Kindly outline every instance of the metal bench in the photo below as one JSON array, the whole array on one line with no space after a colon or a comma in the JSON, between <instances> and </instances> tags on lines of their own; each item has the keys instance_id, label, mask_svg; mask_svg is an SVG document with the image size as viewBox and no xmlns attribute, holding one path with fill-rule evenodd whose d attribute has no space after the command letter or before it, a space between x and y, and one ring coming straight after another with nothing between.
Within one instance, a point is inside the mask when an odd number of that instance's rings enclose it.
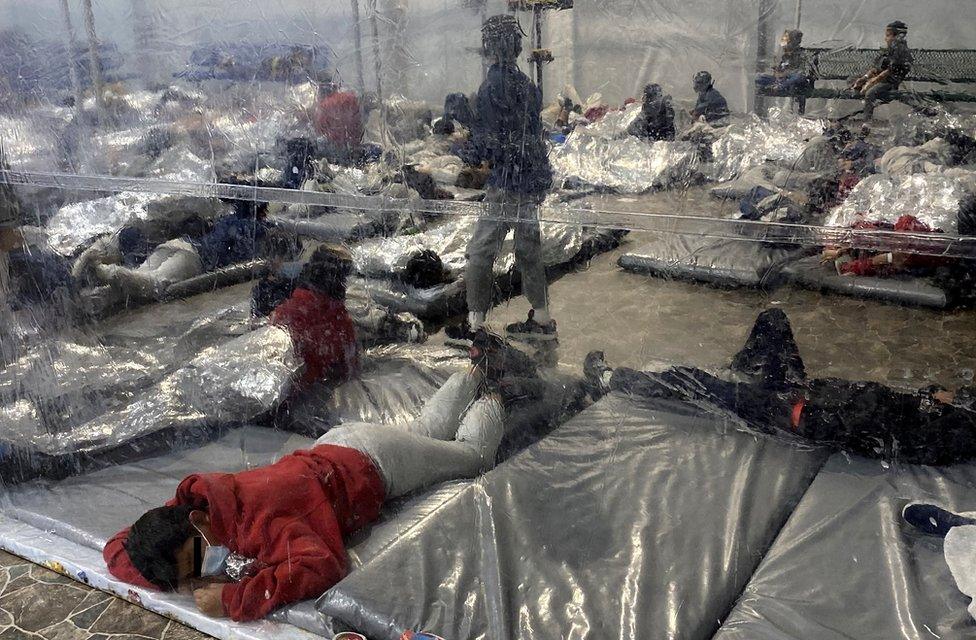
<instances>
[{"instance_id":1,"label":"metal bench","mask_svg":"<svg viewBox=\"0 0 976 640\"><path fill-rule=\"evenodd\" d=\"M757 89L758 95L766 97L790 97L797 102L799 112L804 114L806 100L812 98L864 100L862 95L846 87L842 88L816 87L817 81L830 80L834 81L851 79L861 75L870 68L879 53L879 49L864 49L846 48L838 49L816 48L803 48L802 52L808 64L810 81L808 88L798 91L778 91L772 88ZM950 49L912 49L914 61L906 81L936 84L946 87L951 84L976 84L976 50ZM893 100L926 100L936 102L976 102L976 93L966 92L950 88L940 88L923 91L905 89L903 84L902 89L893 94Z\"/></svg>"}]
</instances>

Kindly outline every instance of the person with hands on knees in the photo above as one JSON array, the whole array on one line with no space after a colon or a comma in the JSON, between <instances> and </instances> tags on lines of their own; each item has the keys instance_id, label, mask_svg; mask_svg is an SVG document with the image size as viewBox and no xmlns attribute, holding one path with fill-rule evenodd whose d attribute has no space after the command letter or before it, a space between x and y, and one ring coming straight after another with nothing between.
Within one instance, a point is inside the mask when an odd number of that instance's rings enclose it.
<instances>
[{"instance_id":1,"label":"person with hands on knees","mask_svg":"<svg viewBox=\"0 0 976 640\"><path fill-rule=\"evenodd\" d=\"M508 357L501 339L480 330L471 345L471 368L456 373L427 401L416 420L407 425L347 424L330 430L309 449L297 451L270 465L235 473L201 473L188 476L178 486L175 497L164 506L147 511L131 527L118 533L105 546L103 555L110 572L121 581L151 590L192 591L197 607L207 615L243 621L260 619L283 605L318 596L342 579L350 569L344 542L355 531L377 520L384 502L450 479L470 478L493 467L505 427L505 411L497 382L505 375Z\"/></svg>"},{"instance_id":2,"label":"person with hands on knees","mask_svg":"<svg viewBox=\"0 0 976 640\"><path fill-rule=\"evenodd\" d=\"M885 35L885 45L871 67L864 75L852 81L851 88L864 96L864 120L872 119L876 104L890 101L894 93L910 73L913 60L907 41L908 26L902 21L894 21L886 26Z\"/></svg>"}]
</instances>

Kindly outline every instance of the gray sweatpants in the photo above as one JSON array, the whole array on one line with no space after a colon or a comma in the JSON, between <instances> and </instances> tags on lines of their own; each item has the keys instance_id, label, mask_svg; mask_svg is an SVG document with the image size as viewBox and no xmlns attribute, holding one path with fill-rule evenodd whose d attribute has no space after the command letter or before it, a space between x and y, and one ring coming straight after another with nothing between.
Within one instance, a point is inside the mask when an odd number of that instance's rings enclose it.
<instances>
[{"instance_id":1,"label":"gray sweatpants","mask_svg":"<svg viewBox=\"0 0 976 640\"><path fill-rule=\"evenodd\" d=\"M487 313L491 305L491 295L494 283L493 265L509 230L514 228L514 250L516 262L521 272L523 292L534 309L548 309L548 289L543 258L538 209L543 194L523 195L489 187L485 200L487 204L492 205L486 215L479 220L467 248L466 288L467 304L469 312Z\"/></svg>"},{"instance_id":2,"label":"gray sweatpants","mask_svg":"<svg viewBox=\"0 0 976 640\"><path fill-rule=\"evenodd\" d=\"M175 239L159 245L155 250L138 268L133 269L115 265L103 265L98 273L106 280L106 284L116 287L126 295L142 299L157 299L170 284L199 275L203 272L203 266L197 251L190 243L182 239Z\"/></svg>"},{"instance_id":3,"label":"gray sweatpants","mask_svg":"<svg viewBox=\"0 0 976 640\"><path fill-rule=\"evenodd\" d=\"M368 455L376 464L383 478L389 498L402 496L434 484L448 480L473 477L493 466L497 449L504 434L504 411L499 399L493 395L476 399L479 374L461 372L453 375L425 404L418 419L409 424L393 426L363 423L351 423L334 428L318 439L317 444L330 444L357 449Z\"/></svg>"}]
</instances>

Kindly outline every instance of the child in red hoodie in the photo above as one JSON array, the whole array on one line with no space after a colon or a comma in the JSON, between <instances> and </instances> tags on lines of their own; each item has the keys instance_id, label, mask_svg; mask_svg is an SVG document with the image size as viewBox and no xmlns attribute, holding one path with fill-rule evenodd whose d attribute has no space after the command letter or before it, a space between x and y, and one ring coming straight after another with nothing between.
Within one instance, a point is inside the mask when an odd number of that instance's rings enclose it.
<instances>
[{"instance_id":1,"label":"child in red hoodie","mask_svg":"<svg viewBox=\"0 0 976 640\"><path fill-rule=\"evenodd\" d=\"M471 349L472 369L454 374L426 404L415 422L399 426L352 424L334 428L317 441L313 449L296 451L271 465L237 473L193 474L181 481L174 498L164 506L146 512L132 527L119 532L106 545L103 554L110 572L119 579L144 588L168 590L192 588L197 605L207 616L227 616L240 621L262 618L280 606L320 595L344 577L349 569L343 539L378 518L384 500L401 496L438 482L474 476L494 465L497 449L504 433L504 409L496 384L506 366L505 347L498 338L479 333Z\"/></svg>"},{"instance_id":2,"label":"child in red hoodie","mask_svg":"<svg viewBox=\"0 0 976 640\"><path fill-rule=\"evenodd\" d=\"M352 268L351 256L342 246L324 245L313 254L299 276L299 285L290 296L271 313L271 323L289 331L297 354L304 362L304 371L297 388L302 389L319 380L340 382L352 376L358 368L358 348L354 324L345 306L347 278Z\"/></svg>"}]
</instances>

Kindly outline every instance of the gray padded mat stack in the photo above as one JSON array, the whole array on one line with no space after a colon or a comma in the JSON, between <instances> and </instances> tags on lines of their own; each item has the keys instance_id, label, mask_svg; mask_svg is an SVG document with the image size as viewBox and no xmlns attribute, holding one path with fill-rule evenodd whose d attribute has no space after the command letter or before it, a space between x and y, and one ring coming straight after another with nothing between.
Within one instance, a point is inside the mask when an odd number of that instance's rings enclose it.
<instances>
[{"instance_id":1,"label":"gray padded mat stack","mask_svg":"<svg viewBox=\"0 0 976 640\"><path fill-rule=\"evenodd\" d=\"M921 535L901 520L901 511L909 500L940 504L957 512L976 507L976 465L961 465L948 468L896 465L835 454L817 476L749 582L741 598L715 638L719 640L842 640L857 639L952 640L976 637L976 624L967 613L968 599L957 590L942 553L942 539Z\"/></svg>"},{"instance_id":2,"label":"gray padded mat stack","mask_svg":"<svg viewBox=\"0 0 976 640\"><path fill-rule=\"evenodd\" d=\"M617 263L624 269L662 277L689 280L725 287L749 287L772 286L776 284L779 266L798 253L796 249L790 249L757 241L712 237L705 235L667 234L662 233L646 244L620 257Z\"/></svg>"},{"instance_id":3,"label":"gray padded mat stack","mask_svg":"<svg viewBox=\"0 0 976 640\"><path fill-rule=\"evenodd\" d=\"M377 640L396 640L404 629L424 629L454 640L569 637L698 639L711 637L827 455L725 429L713 418L690 415L675 404L655 409L641 401L613 394L585 410L540 441L471 484L365 566L345 579L319 600L318 609Z\"/></svg>"},{"instance_id":4,"label":"gray padded mat stack","mask_svg":"<svg viewBox=\"0 0 976 640\"><path fill-rule=\"evenodd\" d=\"M831 265L822 265L818 256L812 256L798 261L785 267L784 275L789 282L805 288L900 304L912 305L944 309L948 303L947 293L923 278L899 277L840 276Z\"/></svg>"}]
</instances>

